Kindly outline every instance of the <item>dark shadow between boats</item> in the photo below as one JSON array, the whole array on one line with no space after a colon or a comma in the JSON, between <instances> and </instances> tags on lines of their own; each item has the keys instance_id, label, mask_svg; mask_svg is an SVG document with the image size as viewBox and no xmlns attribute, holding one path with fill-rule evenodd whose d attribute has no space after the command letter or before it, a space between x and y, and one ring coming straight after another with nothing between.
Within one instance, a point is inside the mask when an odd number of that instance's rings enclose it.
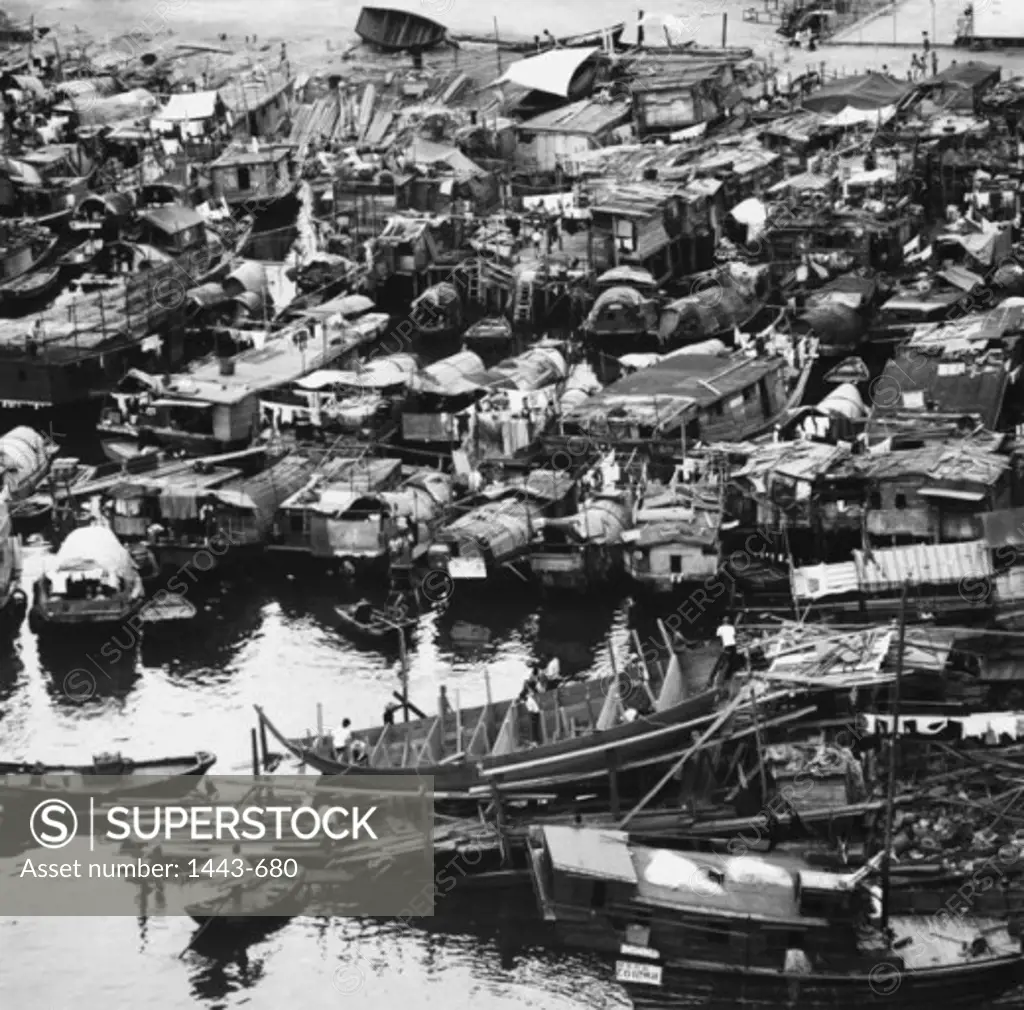
<instances>
[{"instance_id":1,"label":"dark shadow between boats","mask_svg":"<svg viewBox=\"0 0 1024 1010\"><path fill-rule=\"evenodd\" d=\"M38 640L39 667L43 674L48 694L60 706L72 708L82 708L97 705L113 699L122 702L128 697L141 678L139 642L122 639L128 647L122 649L108 634L104 636L68 636L69 640L47 636Z\"/></svg>"}]
</instances>

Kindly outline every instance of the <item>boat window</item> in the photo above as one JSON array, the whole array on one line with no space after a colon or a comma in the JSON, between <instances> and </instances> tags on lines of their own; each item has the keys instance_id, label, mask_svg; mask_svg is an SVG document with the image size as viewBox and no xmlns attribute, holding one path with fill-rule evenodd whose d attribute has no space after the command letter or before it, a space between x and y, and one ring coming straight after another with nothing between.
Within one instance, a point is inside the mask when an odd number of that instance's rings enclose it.
<instances>
[{"instance_id":1,"label":"boat window","mask_svg":"<svg viewBox=\"0 0 1024 1010\"><path fill-rule=\"evenodd\" d=\"M240 166L237 170L238 189L243 190L249 190L251 187L251 176L249 167L244 166Z\"/></svg>"},{"instance_id":2,"label":"boat window","mask_svg":"<svg viewBox=\"0 0 1024 1010\"><path fill-rule=\"evenodd\" d=\"M881 509L881 494L877 490L870 493L869 508L877 510Z\"/></svg>"},{"instance_id":3,"label":"boat window","mask_svg":"<svg viewBox=\"0 0 1024 1010\"><path fill-rule=\"evenodd\" d=\"M896 509L901 510L905 509L907 505L906 495L902 493L896 493L894 503Z\"/></svg>"},{"instance_id":4,"label":"boat window","mask_svg":"<svg viewBox=\"0 0 1024 1010\"><path fill-rule=\"evenodd\" d=\"M669 559L670 567L670 574L682 574L683 568L683 559L681 555L671 555Z\"/></svg>"}]
</instances>

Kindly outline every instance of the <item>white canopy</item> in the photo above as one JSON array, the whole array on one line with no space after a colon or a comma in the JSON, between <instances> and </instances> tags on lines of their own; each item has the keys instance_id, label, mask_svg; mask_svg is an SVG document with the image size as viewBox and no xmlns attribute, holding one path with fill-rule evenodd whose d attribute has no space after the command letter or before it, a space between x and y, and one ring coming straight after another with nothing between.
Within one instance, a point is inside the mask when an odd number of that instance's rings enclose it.
<instances>
[{"instance_id":1,"label":"white canopy","mask_svg":"<svg viewBox=\"0 0 1024 1010\"><path fill-rule=\"evenodd\" d=\"M569 89L574 76L587 59L600 51L600 47L554 49L512 64L494 84L510 83L565 98L569 98Z\"/></svg>"}]
</instances>

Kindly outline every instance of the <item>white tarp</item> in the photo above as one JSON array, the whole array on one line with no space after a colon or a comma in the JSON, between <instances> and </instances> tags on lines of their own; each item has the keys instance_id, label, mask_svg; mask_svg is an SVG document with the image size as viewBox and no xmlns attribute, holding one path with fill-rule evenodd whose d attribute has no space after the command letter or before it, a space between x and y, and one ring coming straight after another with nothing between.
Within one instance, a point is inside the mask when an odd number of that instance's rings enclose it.
<instances>
[{"instance_id":1,"label":"white tarp","mask_svg":"<svg viewBox=\"0 0 1024 1010\"><path fill-rule=\"evenodd\" d=\"M599 47L555 49L514 63L501 77L496 80L495 84L510 83L565 98L569 98L569 89L574 76L585 61L601 51Z\"/></svg>"}]
</instances>

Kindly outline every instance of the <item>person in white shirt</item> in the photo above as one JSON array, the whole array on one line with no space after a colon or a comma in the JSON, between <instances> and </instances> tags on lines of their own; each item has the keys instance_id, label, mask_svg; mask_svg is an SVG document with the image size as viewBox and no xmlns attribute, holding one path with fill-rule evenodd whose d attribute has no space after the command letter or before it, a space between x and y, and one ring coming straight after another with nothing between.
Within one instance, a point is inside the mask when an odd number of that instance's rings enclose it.
<instances>
[{"instance_id":1,"label":"person in white shirt","mask_svg":"<svg viewBox=\"0 0 1024 1010\"><path fill-rule=\"evenodd\" d=\"M545 668L544 677L549 686L556 684L561 679L560 664L558 657L552 657Z\"/></svg>"},{"instance_id":2,"label":"person in white shirt","mask_svg":"<svg viewBox=\"0 0 1024 1010\"><path fill-rule=\"evenodd\" d=\"M722 645L728 664L726 672L726 677L731 673L735 665L736 645L736 630L727 616L722 621L717 630L716 634Z\"/></svg>"},{"instance_id":3,"label":"person in white shirt","mask_svg":"<svg viewBox=\"0 0 1024 1010\"><path fill-rule=\"evenodd\" d=\"M526 709L530 716L532 741L536 744L541 743L541 711L535 694L532 691L527 694L525 701Z\"/></svg>"},{"instance_id":4,"label":"person in white shirt","mask_svg":"<svg viewBox=\"0 0 1024 1010\"><path fill-rule=\"evenodd\" d=\"M350 720L346 718L335 732L334 737L335 749L339 761L348 762L349 758L349 753L354 735Z\"/></svg>"}]
</instances>

